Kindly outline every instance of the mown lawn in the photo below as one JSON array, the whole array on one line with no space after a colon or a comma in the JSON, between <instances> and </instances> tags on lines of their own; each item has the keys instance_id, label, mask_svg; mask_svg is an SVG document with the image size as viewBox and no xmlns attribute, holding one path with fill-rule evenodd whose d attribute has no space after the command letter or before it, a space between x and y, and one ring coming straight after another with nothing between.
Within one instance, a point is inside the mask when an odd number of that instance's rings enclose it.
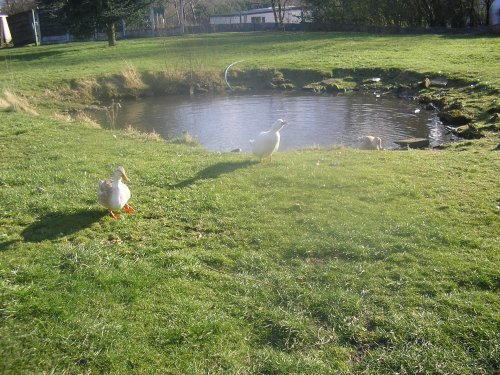
<instances>
[{"instance_id":1,"label":"mown lawn","mask_svg":"<svg viewBox=\"0 0 500 375\"><path fill-rule=\"evenodd\" d=\"M222 73L227 66L235 61L244 60L238 67L247 69L267 67L278 69L305 70L330 74L335 69L383 70L394 69L424 73L468 80L498 89L500 85L498 62L500 58L500 38L490 35L377 35L358 33L238 33L187 35L182 37L152 38L121 41L116 48L108 48L105 42L85 43L73 43L64 45L33 47L0 50L0 61L3 73L0 77L0 85L25 92L41 94L47 88L52 89L72 80L93 78L118 73L130 64L140 72L168 69L187 70L211 70Z\"/></svg>"},{"instance_id":2,"label":"mown lawn","mask_svg":"<svg viewBox=\"0 0 500 375\"><path fill-rule=\"evenodd\" d=\"M409 68L488 82L489 87L498 88L498 67L488 59L498 55L498 39L489 37L377 36L362 34L294 34L217 35L120 42L118 48L109 49L99 42L0 51L10 74L0 76L1 86L32 97L45 108L39 116L0 110L0 372L7 374L29 373L246 374L323 374L346 373L492 374L499 371L500 307L499 292L500 202L498 134L491 134L479 140L461 142L441 151L359 151L346 148L279 152L270 164L261 165L248 154L214 153L172 141L163 141L135 133L97 129L83 123L53 118L45 88L53 90L68 80L118 73L125 60L146 71L168 63L181 70L189 60L196 67L199 49L218 52L202 62L215 70L243 57L251 64L322 71L333 67L350 68L350 63L371 68ZM115 165L124 165L131 180L133 215L114 220L96 203L97 180L110 176ZM460 59L461 45L470 57L469 67ZM332 56L321 61L321 48Z\"/></svg>"}]
</instances>

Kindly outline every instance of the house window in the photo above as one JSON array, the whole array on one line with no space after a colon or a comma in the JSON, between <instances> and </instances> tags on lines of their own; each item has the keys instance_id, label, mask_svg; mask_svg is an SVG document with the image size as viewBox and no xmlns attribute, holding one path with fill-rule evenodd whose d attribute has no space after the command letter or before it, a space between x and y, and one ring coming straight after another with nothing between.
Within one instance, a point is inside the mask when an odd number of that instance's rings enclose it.
<instances>
[{"instance_id":1,"label":"house window","mask_svg":"<svg viewBox=\"0 0 500 375\"><path fill-rule=\"evenodd\" d=\"M265 17L251 17L251 23L265 23Z\"/></svg>"}]
</instances>

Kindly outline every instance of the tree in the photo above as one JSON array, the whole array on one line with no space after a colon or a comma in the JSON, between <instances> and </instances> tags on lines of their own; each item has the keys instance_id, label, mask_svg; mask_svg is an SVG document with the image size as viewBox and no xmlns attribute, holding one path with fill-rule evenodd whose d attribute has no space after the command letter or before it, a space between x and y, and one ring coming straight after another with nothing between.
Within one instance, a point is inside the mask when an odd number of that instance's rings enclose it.
<instances>
[{"instance_id":1,"label":"tree","mask_svg":"<svg viewBox=\"0 0 500 375\"><path fill-rule=\"evenodd\" d=\"M275 23L280 25L281 26L283 25L285 14L286 9L288 6L297 5L301 5L303 1L297 0L271 0L270 2L273 10L275 21Z\"/></svg>"},{"instance_id":2,"label":"tree","mask_svg":"<svg viewBox=\"0 0 500 375\"><path fill-rule=\"evenodd\" d=\"M271 0L271 5L273 10L275 21L275 23L280 25L281 26L283 24L284 12L286 6L287 0Z\"/></svg>"},{"instance_id":3,"label":"tree","mask_svg":"<svg viewBox=\"0 0 500 375\"><path fill-rule=\"evenodd\" d=\"M85 36L91 36L97 31L105 31L107 35L109 47L116 45L116 35L115 24L120 20L136 16L143 10L154 2L153 0L39 0L39 4L43 7L54 10L61 20L65 23L69 30L76 35Z\"/></svg>"},{"instance_id":4,"label":"tree","mask_svg":"<svg viewBox=\"0 0 500 375\"><path fill-rule=\"evenodd\" d=\"M326 24L335 24L342 23L363 25L396 26L445 27L449 25L455 27L476 26L482 24L487 24L489 6L493 2L490 0L307 0L311 7L315 20Z\"/></svg>"},{"instance_id":5,"label":"tree","mask_svg":"<svg viewBox=\"0 0 500 375\"><path fill-rule=\"evenodd\" d=\"M489 25L490 21L490 8L494 0L486 0L484 1L485 11L485 24L488 25Z\"/></svg>"}]
</instances>

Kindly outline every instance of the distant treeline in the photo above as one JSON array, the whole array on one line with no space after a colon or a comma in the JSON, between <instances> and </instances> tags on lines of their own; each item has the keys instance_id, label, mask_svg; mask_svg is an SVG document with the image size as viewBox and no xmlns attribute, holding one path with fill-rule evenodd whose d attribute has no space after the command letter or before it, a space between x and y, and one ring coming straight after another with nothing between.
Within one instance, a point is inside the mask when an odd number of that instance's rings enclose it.
<instances>
[{"instance_id":1,"label":"distant treeline","mask_svg":"<svg viewBox=\"0 0 500 375\"><path fill-rule=\"evenodd\" d=\"M494 0L308 0L314 20L326 24L349 24L383 26L414 27L462 27L487 25L489 18L489 9Z\"/></svg>"}]
</instances>

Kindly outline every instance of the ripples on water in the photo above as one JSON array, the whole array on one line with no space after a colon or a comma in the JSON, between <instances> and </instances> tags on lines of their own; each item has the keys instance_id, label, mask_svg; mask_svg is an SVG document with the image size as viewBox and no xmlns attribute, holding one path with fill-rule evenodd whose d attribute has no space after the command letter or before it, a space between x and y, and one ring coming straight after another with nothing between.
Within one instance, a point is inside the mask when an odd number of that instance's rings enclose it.
<instances>
[{"instance_id":1,"label":"ripples on water","mask_svg":"<svg viewBox=\"0 0 500 375\"><path fill-rule=\"evenodd\" d=\"M147 132L155 131L165 138L179 137L184 132L188 132L199 140L202 146L213 151L229 151L236 148L249 151L249 140L255 137L260 131L267 130L276 119L281 118L287 120L288 124L281 132L281 150L304 148L314 146L328 147L341 144L354 147L358 145L357 138L364 135L375 135L383 138L383 146L387 148L398 148L394 141L411 137L429 138L432 146L449 141L449 136L435 114L419 108L416 102L368 96L299 96L277 95L238 95L232 96L177 97L158 97L122 103L116 124L125 127L130 125L139 130Z\"/></svg>"}]
</instances>

